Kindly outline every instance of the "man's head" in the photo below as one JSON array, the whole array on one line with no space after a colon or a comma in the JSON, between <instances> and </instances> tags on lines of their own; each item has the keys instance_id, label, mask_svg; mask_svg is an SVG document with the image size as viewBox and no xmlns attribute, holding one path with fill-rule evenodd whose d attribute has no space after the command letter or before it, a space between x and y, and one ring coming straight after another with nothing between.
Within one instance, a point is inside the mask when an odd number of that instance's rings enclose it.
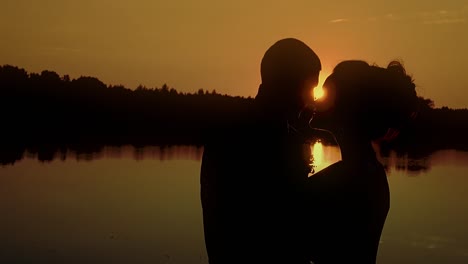
<instances>
[{"instance_id":1,"label":"man's head","mask_svg":"<svg viewBox=\"0 0 468 264\"><path fill-rule=\"evenodd\" d=\"M301 41L293 38L287 38L278 41L267 50L262 60L261 64L262 92L269 98L277 103L285 104L285 107L302 107L308 102L312 100L312 90L318 83L318 79L321 68L321 63L319 58L311 48Z\"/></svg>"}]
</instances>

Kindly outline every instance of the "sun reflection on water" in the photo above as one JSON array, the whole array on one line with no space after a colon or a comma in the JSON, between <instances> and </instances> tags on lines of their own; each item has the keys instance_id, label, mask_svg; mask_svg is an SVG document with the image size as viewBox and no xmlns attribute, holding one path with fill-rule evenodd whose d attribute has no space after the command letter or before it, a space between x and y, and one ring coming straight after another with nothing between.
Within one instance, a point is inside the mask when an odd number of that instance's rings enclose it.
<instances>
[{"instance_id":1,"label":"sun reflection on water","mask_svg":"<svg viewBox=\"0 0 468 264\"><path fill-rule=\"evenodd\" d=\"M340 149L335 146L332 146L324 145L320 140L310 145L312 156L312 164L314 167L314 171L317 172L340 160L341 160L341 156Z\"/></svg>"}]
</instances>

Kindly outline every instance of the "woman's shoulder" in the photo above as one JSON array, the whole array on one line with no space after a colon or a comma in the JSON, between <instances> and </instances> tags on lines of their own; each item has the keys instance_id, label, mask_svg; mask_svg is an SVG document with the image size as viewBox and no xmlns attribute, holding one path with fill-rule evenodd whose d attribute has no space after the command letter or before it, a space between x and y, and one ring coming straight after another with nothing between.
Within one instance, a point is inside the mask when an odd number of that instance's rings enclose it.
<instances>
[{"instance_id":1,"label":"woman's shoulder","mask_svg":"<svg viewBox=\"0 0 468 264\"><path fill-rule=\"evenodd\" d=\"M309 187L313 189L317 189L316 191L326 190L326 189L338 186L343 184L344 177L347 172L345 167L342 161L339 161L313 174L308 179L308 183Z\"/></svg>"},{"instance_id":2,"label":"woman's shoulder","mask_svg":"<svg viewBox=\"0 0 468 264\"><path fill-rule=\"evenodd\" d=\"M339 161L314 174L308 178L308 184L312 186L314 185L318 188L347 188L353 185L360 185L366 183L370 183L376 180L386 179L386 172L382 164L377 161L370 161L366 163L359 164L355 163L350 163Z\"/></svg>"}]
</instances>

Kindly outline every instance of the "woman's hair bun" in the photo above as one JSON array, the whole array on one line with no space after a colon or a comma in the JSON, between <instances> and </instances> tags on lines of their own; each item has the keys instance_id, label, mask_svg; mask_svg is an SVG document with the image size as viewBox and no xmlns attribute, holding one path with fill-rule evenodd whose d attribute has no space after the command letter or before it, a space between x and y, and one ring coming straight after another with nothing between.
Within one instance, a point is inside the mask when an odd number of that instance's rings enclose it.
<instances>
[{"instance_id":1,"label":"woman's hair bun","mask_svg":"<svg viewBox=\"0 0 468 264\"><path fill-rule=\"evenodd\" d=\"M400 61L394 60L389 63L387 67L388 70L391 71L397 72L403 75L406 75L406 71L403 65Z\"/></svg>"}]
</instances>

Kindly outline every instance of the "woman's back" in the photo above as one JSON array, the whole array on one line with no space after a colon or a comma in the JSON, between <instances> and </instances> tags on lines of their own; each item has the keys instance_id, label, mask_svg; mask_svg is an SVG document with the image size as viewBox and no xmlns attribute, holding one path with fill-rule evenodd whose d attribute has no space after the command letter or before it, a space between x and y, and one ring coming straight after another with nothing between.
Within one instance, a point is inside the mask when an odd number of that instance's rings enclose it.
<instances>
[{"instance_id":1,"label":"woman's back","mask_svg":"<svg viewBox=\"0 0 468 264\"><path fill-rule=\"evenodd\" d=\"M341 161L330 166L309 178L308 185L310 204L312 209L310 224L311 252L313 263L343 263L348 262L355 263L375 263L380 237L390 205L389 196L389 190L385 172L381 164L376 160L370 160L360 163L348 163Z\"/></svg>"}]
</instances>

